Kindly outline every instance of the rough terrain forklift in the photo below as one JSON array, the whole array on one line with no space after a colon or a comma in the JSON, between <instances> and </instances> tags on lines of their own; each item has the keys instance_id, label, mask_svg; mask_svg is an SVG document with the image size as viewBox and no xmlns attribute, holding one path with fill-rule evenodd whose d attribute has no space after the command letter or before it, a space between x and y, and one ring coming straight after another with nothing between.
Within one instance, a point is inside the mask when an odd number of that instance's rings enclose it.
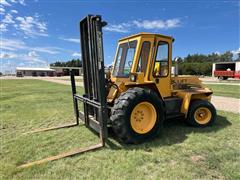
<instances>
[{"instance_id":1,"label":"rough terrain forklift","mask_svg":"<svg viewBox=\"0 0 240 180\"><path fill-rule=\"evenodd\" d=\"M210 100L213 92L209 89L203 86L201 82L197 77L172 75L172 45L174 41L172 37L159 34L145 33L141 33L126 37L119 40L114 63L111 72L105 69L104 63L102 29L107 23L101 20L101 16L88 15L80 23L80 32L84 82L84 86L85 92L83 96L76 94L75 78L72 71L71 78L74 107L77 125L79 124L79 119L83 120L85 126L99 134L101 143L90 147L82 148L38 161L23 165L23 167L65 157L95 149L104 146L108 136L108 129L111 128L118 140L124 143L140 143L148 141L157 136L161 129L165 120L182 117L189 124L196 127L205 127L213 124L216 118L216 111ZM83 103L83 112L79 110L78 106L79 101ZM42 131L54 129L57 128L49 128ZM69 127L69 125L60 127Z\"/></svg>"}]
</instances>

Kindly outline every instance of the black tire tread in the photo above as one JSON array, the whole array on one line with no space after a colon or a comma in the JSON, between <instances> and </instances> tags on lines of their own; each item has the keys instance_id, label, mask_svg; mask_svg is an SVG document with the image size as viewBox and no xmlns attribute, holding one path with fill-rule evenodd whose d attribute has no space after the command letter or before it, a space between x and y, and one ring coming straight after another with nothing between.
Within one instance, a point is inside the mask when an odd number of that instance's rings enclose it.
<instances>
[{"instance_id":1,"label":"black tire tread","mask_svg":"<svg viewBox=\"0 0 240 180\"><path fill-rule=\"evenodd\" d=\"M217 116L215 107L212 104L212 103L206 100L196 100L192 101L190 105L187 119L187 123L195 127L204 127L212 125L215 121L216 120L216 116ZM211 119L207 124L203 124L203 125L196 122L194 118L194 114L195 110L199 107L206 107L210 110L212 114L212 118Z\"/></svg>"},{"instance_id":2,"label":"black tire tread","mask_svg":"<svg viewBox=\"0 0 240 180\"><path fill-rule=\"evenodd\" d=\"M150 89L136 87L129 89L120 95L115 101L113 108L112 106L110 121L111 121L113 130L117 136L120 141L126 143L134 143L134 144L142 142L142 140L138 140L134 139L128 132L127 133L128 129L124 127L126 127L126 111L129 107L132 101L133 101L137 98L141 97L142 95L147 94L154 97L154 98L159 99L158 95L153 91Z\"/></svg>"}]
</instances>

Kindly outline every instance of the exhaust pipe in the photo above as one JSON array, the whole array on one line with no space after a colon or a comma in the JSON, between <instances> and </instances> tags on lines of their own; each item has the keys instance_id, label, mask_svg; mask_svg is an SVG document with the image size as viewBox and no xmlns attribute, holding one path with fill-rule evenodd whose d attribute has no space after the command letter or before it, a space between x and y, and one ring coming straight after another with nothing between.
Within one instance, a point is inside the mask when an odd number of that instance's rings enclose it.
<instances>
[{"instance_id":1,"label":"exhaust pipe","mask_svg":"<svg viewBox=\"0 0 240 180\"><path fill-rule=\"evenodd\" d=\"M176 57L174 60L175 64L174 69L174 74L177 78L178 74L179 66L178 61L179 57Z\"/></svg>"}]
</instances>

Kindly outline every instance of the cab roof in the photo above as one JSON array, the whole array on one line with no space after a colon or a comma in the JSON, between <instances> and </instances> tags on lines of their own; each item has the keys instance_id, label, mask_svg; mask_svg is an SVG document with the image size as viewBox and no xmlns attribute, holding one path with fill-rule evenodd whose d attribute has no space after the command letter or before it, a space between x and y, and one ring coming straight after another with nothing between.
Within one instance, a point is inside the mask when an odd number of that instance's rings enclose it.
<instances>
[{"instance_id":1,"label":"cab roof","mask_svg":"<svg viewBox=\"0 0 240 180\"><path fill-rule=\"evenodd\" d=\"M142 32L135 34L122 38L118 40L121 41L133 38L140 36L148 35L152 36L161 37L172 39L174 42L174 38L171 36L170 36L159 34L151 33Z\"/></svg>"}]
</instances>

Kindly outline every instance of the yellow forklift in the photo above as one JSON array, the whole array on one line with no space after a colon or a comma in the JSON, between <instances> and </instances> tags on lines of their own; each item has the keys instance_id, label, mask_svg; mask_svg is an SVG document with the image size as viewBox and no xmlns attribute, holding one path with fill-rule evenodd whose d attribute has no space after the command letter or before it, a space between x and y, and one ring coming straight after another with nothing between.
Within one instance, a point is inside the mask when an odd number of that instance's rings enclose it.
<instances>
[{"instance_id":1,"label":"yellow forklift","mask_svg":"<svg viewBox=\"0 0 240 180\"><path fill-rule=\"evenodd\" d=\"M85 126L99 134L100 139L100 143L86 148L82 148L30 163L25 164L19 167L25 167L61 158L96 149L104 146L108 137L108 129L112 128L116 138L123 143L140 143L148 141L156 137L161 130L163 123L166 119L183 118L189 125L202 128L213 124L216 118L216 110L210 101L213 92L209 89L203 86L201 82L197 77L185 76L177 76L177 74L172 72L172 46L174 38L166 35L147 33L141 33L126 37L119 40L114 63L111 71L106 70L104 63L102 29L107 23L103 21L99 15L89 15L80 22L80 33L84 83L85 95L79 95L76 90L74 72L71 73L72 92L76 119L76 123L72 125L63 126L34 131L35 132L43 131L78 125L80 120L84 121ZM78 106L79 101L83 103L83 112L79 110Z\"/></svg>"}]
</instances>

